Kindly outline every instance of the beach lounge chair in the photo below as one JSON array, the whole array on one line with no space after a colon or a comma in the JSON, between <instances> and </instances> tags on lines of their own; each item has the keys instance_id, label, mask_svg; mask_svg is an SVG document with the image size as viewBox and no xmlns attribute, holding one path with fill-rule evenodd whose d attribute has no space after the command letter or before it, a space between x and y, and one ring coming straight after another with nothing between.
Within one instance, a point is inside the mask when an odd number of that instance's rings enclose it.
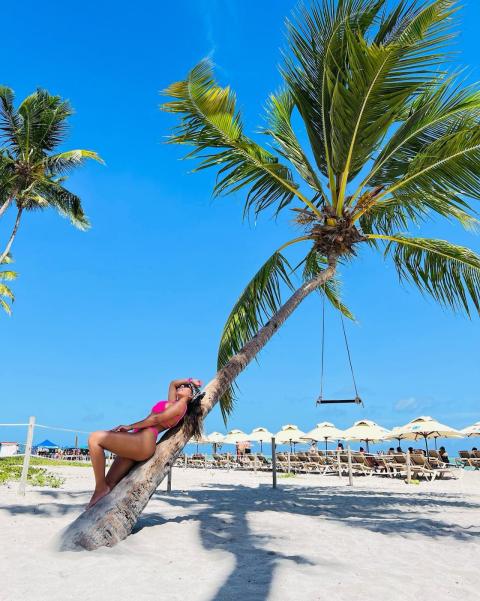
<instances>
[{"instance_id":1,"label":"beach lounge chair","mask_svg":"<svg viewBox=\"0 0 480 601\"><path fill-rule=\"evenodd\" d=\"M411 467L412 473L416 476L423 476L427 480L433 481L440 473L440 468L436 470L432 468L427 459L423 454L413 453L410 458L411 458Z\"/></svg>"},{"instance_id":2,"label":"beach lounge chair","mask_svg":"<svg viewBox=\"0 0 480 601\"><path fill-rule=\"evenodd\" d=\"M352 465L352 469L354 473L366 475L372 475L374 472L374 470L363 453L351 453ZM347 472L348 470L348 453L347 455Z\"/></svg>"}]
</instances>

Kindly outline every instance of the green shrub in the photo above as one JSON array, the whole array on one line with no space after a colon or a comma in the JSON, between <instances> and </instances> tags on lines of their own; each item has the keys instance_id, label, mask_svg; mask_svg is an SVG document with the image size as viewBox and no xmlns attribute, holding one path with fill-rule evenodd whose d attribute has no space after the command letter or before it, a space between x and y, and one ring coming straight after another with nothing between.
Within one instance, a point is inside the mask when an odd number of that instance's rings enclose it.
<instances>
[{"instance_id":1,"label":"green shrub","mask_svg":"<svg viewBox=\"0 0 480 601\"><path fill-rule=\"evenodd\" d=\"M34 467L30 467L27 476L27 483L33 486L45 486L54 488L58 488L65 482L65 478L59 477L43 468ZM16 481L20 480L22 469L22 465L15 461L9 461L16 458L2 458L0 461L0 484L4 484L9 481Z\"/></svg>"}]
</instances>

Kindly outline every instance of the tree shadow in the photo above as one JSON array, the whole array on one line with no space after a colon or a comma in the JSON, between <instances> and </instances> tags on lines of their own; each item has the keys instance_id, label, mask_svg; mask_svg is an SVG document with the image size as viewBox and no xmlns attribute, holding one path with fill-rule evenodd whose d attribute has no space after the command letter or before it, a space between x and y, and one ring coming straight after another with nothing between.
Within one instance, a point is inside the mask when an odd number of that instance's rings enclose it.
<instances>
[{"instance_id":1,"label":"tree shadow","mask_svg":"<svg viewBox=\"0 0 480 601\"><path fill-rule=\"evenodd\" d=\"M272 512L310 516L320 519L341 522L343 526L394 536L420 535L427 538L440 539L474 540L480 537L480 527L463 528L447 521L446 509L455 509L479 511L480 504L469 502L454 494L406 494L335 487L321 488L289 486L274 490L265 484L256 488L240 485L234 486L214 484L203 486L201 490L169 493L157 491L153 497L167 503L173 511L180 510L183 516L170 519L159 512L142 516L136 526L134 532L170 522L181 522L194 519L198 521L202 545L208 550L224 550L234 555L235 567L210 601L236 601L244 598L246 589L251 584L248 595L251 601L268 599L276 568L281 561L291 561L298 565L316 565L309 557L276 552L267 549L270 542L283 537L281 532L271 532L268 536L255 534L251 531L248 516L253 513ZM329 562L322 556L322 566Z\"/></svg>"}]
</instances>

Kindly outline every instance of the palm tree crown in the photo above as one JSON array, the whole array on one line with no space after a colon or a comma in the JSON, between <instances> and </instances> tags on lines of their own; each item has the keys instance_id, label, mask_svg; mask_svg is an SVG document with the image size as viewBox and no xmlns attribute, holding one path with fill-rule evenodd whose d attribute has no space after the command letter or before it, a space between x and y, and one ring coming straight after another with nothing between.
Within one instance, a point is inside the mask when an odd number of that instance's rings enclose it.
<instances>
[{"instance_id":1,"label":"palm tree crown","mask_svg":"<svg viewBox=\"0 0 480 601\"><path fill-rule=\"evenodd\" d=\"M81 149L56 153L55 149L63 142L67 131L67 121L73 112L68 102L43 90L38 90L29 96L16 109L14 105L14 95L11 89L0 85L0 217L15 203L17 210L17 217L13 231L5 249L0 256L0 262L7 256L18 228L22 212L52 207L69 218L76 227L84 229L90 224L83 211L80 198L68 190L63 185L69 173L88 159L102 161L95 152Z\"/></svg>"},{"instance_id":2,"label":"palm tree crown","mask_svg":"<svg viewBox=\"0 0 480 601\"><path fill-rule=\"evenodd\" d=\"M281 70L284 87L269 98L264 132L273 143L274 153L245 135L234 92L215 83L210 62L202 60L183 81L172 84L165 93L172 98L162 108L181 117L169 141L194 146L187 157L200 159L199 169L218 168L215 195L244 191L246 197L245 210L259 212L271 206L277 212L291 208L302 234L282 246L265 263L245 289L228 318L221 339L218 362L220 368L251 339L280 307L282 283L292 287L292 272L301 270L304 280L312 279L327 268L353 256L358 245L367 244L392 258L400 277L449 307L480 311L480 257L470 250L443 240L408 236L408 229L438 215L474 229L477 224L469 199L480 199L480 93L476 86L463 86L458 75L444 70L457 0L401 0L389 11L384 0L325 0L300 9L288 24L289 42ZM295 243L306 243L304 259L293 271L281 250ZM336 285L332 279L321 289L336 307L351 316L339 299ZM294 114L300 117L309 146L303 149L292 124ZM232 391L221 400L224 416L232 409Z\"/></svg>"}]
</instances>

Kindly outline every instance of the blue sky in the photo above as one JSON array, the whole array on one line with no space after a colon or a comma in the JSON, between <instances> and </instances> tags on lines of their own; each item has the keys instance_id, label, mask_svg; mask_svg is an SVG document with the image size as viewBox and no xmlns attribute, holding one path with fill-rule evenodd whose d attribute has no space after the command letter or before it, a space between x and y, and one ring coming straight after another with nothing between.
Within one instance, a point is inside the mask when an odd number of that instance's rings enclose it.
<instances>
[{"instance_id":1,"label":"blue sky","mask_svg":"<svg viewBox=\"0 0 480 601\"><path fill-rule=\"evenodd\" d=\"M241 290L263 261L292 234L287 214L276 222L266 215L255 223L242 222L242 196L211 200L213 173L189 174L192 164L180 160L180 149L162 144L174 119L158 110L161 89L184 75L201 57L213 56L220 81L236 89L247 131L253 133L261 123L265 99L280 83L277 67L284 42L284 20L295 5L293 1L249 2L193 0L167 4L143 0L139 2L87 2L60 10L57 2L26 2L9 6L9 20L22 24L22 35L13 27L4 28L1 82L13 88L20 99L39 86L70 99L76 111L66 147L95 149L106 160L106 166L90 165L71 178L70 187L81 196L93 226L89 233L78 232L54 212L27 215L13 250L19 277L13 288L17 297L12 318L0 316L2 347L0 422L23 422L33 413L40 423L90 431L140 419L158 399L164 398L170 378L194 376L207 380L215 374L217 344L224 321ZM320 377L321 306L318 298L309 298L262 353L259 365L252 364L239 379L241 393L229 426L248 430L261 424L275 431L288 422L307 430L324 419L346 428L359 418L370 418L389 428L426 413L459 428L479 420L478 351L480 321L447 312L414 290L399 286L393 267L378 256L363 253L343 275L345 299L357 317L358 324L347 324L357 381L366 406L315 407ZM333 396L351 395L352 388L337 315L327 314L326 393ZM457 63L470 65L469 79L478 79L478 23L480 8L476 0L466 0L462 14ZM443 223L430 227L428 233L480 250L480 238ZM207 431L224 430L219 409L207 418ZM43 430L37 435L68 444L70 436ZM0 430L0 440L22 438L24 432ZM13 215L1 222L0 235L5 240Z\"/></svg>"}]
</instances>

